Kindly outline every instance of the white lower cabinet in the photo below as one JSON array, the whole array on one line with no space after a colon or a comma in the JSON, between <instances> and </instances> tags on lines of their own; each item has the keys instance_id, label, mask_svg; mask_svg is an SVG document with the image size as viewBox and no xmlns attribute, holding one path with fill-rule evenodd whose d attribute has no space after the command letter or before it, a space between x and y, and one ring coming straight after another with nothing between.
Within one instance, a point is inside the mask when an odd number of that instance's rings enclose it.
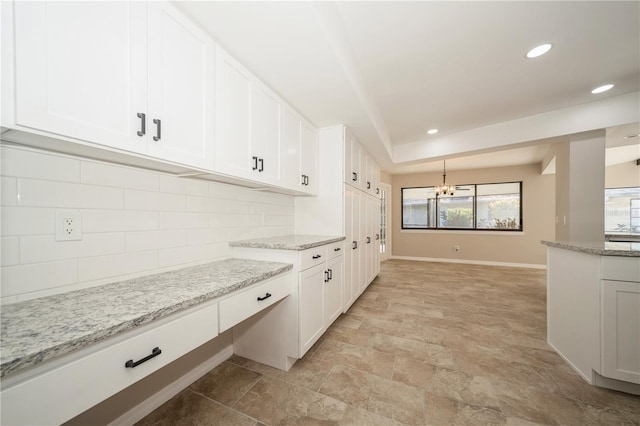
<instances>
[{"instance_id":1,"label":"white lower cabinet","mask_svg":"<svg viewBox=\"0 0 640 426\"><path fill-rule=\"evenodd\" d=\"M601 374L604 376L633 383L640 384L640 282L630 282L601 280L602 326L601 336L602 342Z\"/></svg>"},{"instance_id":2,"label":"white lower cabinet","mask_svg":"<svg viewBox=\"0 0 640 426\"><path fill-rule=\"evenodd\" d=\"M234 247L233 256L237 258L241 258L289 263L294 265L293 270L297 277L297 281L290 301L298 301L291 310L297 318L288 321L295 321L296 327L291 328L292 338L296 343L291 355L294 360L303 357L307 352L318 340L343 311L345 248L343 240L303 250L293 250L239 247ZM288 370L292 362L283 368Z\"/></svg>"},{"instance_id":3,"label":"white lower cabinet","mask_svg":"<svg viewBox=\"0 0 640 426\"><path fill-rule=\"evenodd\" d=\"M50 363L49 368L15 383L8 383L3 378L1 424L12 425L58 424L68 420L212 339L218 335L218 303L214 302L179 313L95 345L87 347L80 352Z\"/></svg>"},{"instance_id":4,"label":"white lower cabinet","mask_svg":"<svg viewBox=\"0 0 640 426\"><path fill-rule=\"evenodd\" d=\"M311 268L299 274L299 332L300 356L304 355L313 345L319 338L325 330L324 315L324 283L326 275L325 263Z\"/></svg>"}]
</instances>

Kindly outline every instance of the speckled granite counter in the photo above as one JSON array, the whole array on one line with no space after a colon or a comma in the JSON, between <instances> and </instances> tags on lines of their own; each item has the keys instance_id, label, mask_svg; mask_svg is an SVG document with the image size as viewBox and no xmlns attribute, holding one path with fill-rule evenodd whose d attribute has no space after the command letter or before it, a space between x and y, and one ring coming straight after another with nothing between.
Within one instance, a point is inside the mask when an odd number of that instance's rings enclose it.
<instances>
[{"instance_id":1,"label":"speckled granite counter","mask_svg":"<svg viewBox=\"0 0 640 426\"><path fill-rule=\"evenodd\" d=\"M0 377L84 347L150 322L277 275L292 269L292 264L239 259L229 259L163 273L3 306L1 314L1 329L0 344L2 351L0 359Z\"/></svg>"},{"instance_id":2,"label":"speckled granite counter","mask_svg":"<svg viewBox=\"0 0 640 426\"><path fill-rule=\"evenodd\" d=\"M230 242L229 245L232 247L259 248L269 249L290 250L299 251L344 240L345 236L324 236L302 235L290 235L288 236L282 236Z\"/></svg>"},{"instance_id":3,"label":"speckled granite counter","mask_svg":"<svg viewBox=\"0 0 640 426\"><path fill-rule=\"evenodd\" d=\"M596 255L609 256L640 257L640 243L618 242L598 242L590 243L586 242L544 241L544 240L540 242L547 246Z\"/></svg>"}]
</instances>

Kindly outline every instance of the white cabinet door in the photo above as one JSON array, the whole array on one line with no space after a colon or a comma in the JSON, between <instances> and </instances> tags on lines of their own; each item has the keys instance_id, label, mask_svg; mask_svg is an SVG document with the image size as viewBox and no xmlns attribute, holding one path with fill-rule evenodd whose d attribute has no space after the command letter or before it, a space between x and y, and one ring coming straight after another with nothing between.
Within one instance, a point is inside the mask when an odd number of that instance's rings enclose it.
<instances>
[{"instance_id":1,"label":"white cabinet door","mask_svg":"<svg viewBox=\"0 0 640 426\"><path fill-rule=\"evenodd\" d=\"M343 287L344 256L339 256L326 262L327 276L325 280L324 297L324 324L325 328L329 327L340 315L343 309L342 299Z\"/></svg>"},{"instance_id":2,"label":"white cabinet door","mask_svg":"<svg viewBox=\"0 0 640 426\"><path fill-rule=\"evenodd\" d=\"M301 123L301 173L304 177L304 185L303 190L310 194L316 194L318 190L318 158L319 154L318 149L318 134L316 129L308 123L303 120Z\"/></svg>"},{"instance_id":3,"label":"white cabinet door","mask_svg":"<svg viewBox=\"0 0 640 426\"><path fill-rule=\"evenodd\" d=\"M280 120L282 104L275 94L270 91L267 87L258 82L254 82L251 103L251 156L257 158L257 170L256 163L252 164L253 178L265 183L280 184Z\"/></svg>"},{"instance_id":4,"label":"white cabinet door","mask_svg":"<svg viewBox=\"0 0 640 426\"><path fill-rule=\"evenodd\" d=\"M345 153L345 160L344 164L345 168L344 173L344 182L356 188L362 188L362 183L363 179L361 167L362 167L361 160L361 149L357 140L350 131L345 130L345 139L344 143Z\"/></svg>"},{"instance_id":5,"label":"white cabinet door","mask_svg":"<svg viewBox=\"0 0 640 426\"><path fill-rule=\"evenodd\" d=\"M301 121L295 112L289 108L285 108L283 112L282 121L281 161L282 169L281 184L285 187L298 190L304 188L304 180L302 174L301 161L303 154L302 150L301 131Z\"/></svg>"},{"instance_id":6,"label":"white cabinet door","mask_svg":"<svg viewBox=\"0 0 640 426\"><path fill-rule=\"evenodd\" d=\"M146 151L146 138L137 136L142 121L136 114L146 112L147 75L146 70L146 4L142 2L48 2L15 2L16 124L64 136L138 152Z\"/></svg>"},{"instance_id":7,"label":"white cabinet door","mask_svg":"<svg viewBox=\"0 0 640 426\"><path fill-rule=\"evenodd\" d=\"M601 332L602 362L602 375L608 377L633 383L640 384L640 283L602 280L601 284L602 304L602 328Z\"/></svg>"},{"instance_id":8,"label":"white cabinet door","mask_svg":"<svg viewBox=\"0 0 640 426\"><path fill-rule=\"evenodd\" d=\"M324 294L325 264L323 263L300 273L299 282L299 331L300 359L308 351L324 332L324 320L323 322L324 308L323 304Z\"/></svg>"},{"instance_id":9,"label":"white cabinet door","mask_svg":"<svg viewBox=\"0 0 640 426\"><path fill-rule=\"evenodd\" d=\"M355 253L354 243L356 243L353 225L353 214L354 190L348 185L344 183L344 204L344 218L345 240L344 251L345 249L345 266L343 292L344 308L343 312L346 312L355 299L353 294L357 293L351 288L357 285L353 280L353 273Z\"/></svg>"},{"instance_id":10,"label":"white cabinet door","mask_svg":"<svg viewBox=\"0 0 640 426\"><path fill-rule=\"evenodd\" d=\"M148 6L149 62L148 74L149 102L147 129L149 136L148 152L152 156L185 164L211 169L213 165L214 73L214 44L207 34L193 24L172 6L165 2L150 2Z\"/></svg>"},{"instance_id":11,"label":"white cabinet door","mask_svg":"<svg viewBox=\"0 0 640 426\"><path fill-rule=\"evenodd\" d=\"M251 151L251 112L252 78L249 72L223 50L218 48L216 52L216 113L215 164L216 171L238 177L250 177L252 164Z\"/></svg>"}]
</instances>

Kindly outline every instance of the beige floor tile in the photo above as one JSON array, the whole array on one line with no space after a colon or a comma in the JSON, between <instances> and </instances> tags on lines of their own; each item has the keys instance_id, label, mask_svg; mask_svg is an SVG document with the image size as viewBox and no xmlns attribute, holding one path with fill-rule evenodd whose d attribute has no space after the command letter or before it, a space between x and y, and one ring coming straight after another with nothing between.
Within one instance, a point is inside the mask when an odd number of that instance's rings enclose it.
<instances>
[{"instance_id":1,"label":"beige floor tile","mask_svg":"<svg viewBox=\"0 0 640 426\"><path fill-rule=\"evenodd\" d=\"M339 422L340 425L345 426L401 426L406 425L390 418L378 415L360 408L349 405L347 408L343 418Z\"/></svg>"},{"instance_id":2,"label":"beige floor tile","mask_svg":"<svg viewBox=\"0 0 640 426\"><path fill-rule=\"evenodd\" d=\"M392 379L398 382L421 389L426 389L428 385L432 380L436 370L436 367L425 362L410 358L406 358L401 356L397 356L394 367Z\"/></svg>"},{"instance_id":3,"label":"beige floor tile","mask_svg":"<svg viewBox=\"0 0 640 426\"><path fill-rule=\"evenodd\" d=\"M157 409L135 425L140 426L190 426L194 425L227 426L253 426L257 424L256 420L246 416L230 408L215 402L198 394L185 390Z\"/></svg>"},{"instance_id":4,"label":"beige floor tile","mask_svg":"<svg viewBox=\"0 0 640 426\"><path fill-rule=\"evenodd\" d=\"M256 419L267 425L314 425L337 424L343 417L347 407L345 403L331 397L299 387L271 377L266 376L258 383L237 402L233 408L246 415Z\"/></svg>"},{"instance_id":5,"label":"beige floor tile","mask_svg":"<svg viewBox=\"0 0 640 426\"><path fill-rule=\"evenodd\" d=\"M452 353L450 348L444 346L408 339L378 333L374 338L373 348L379 351L391 354L420 360L436 366L450 367L454 365Z\"/></svg>"},{"instance_id":6,"label":"beige floor tile","mask_svg":"<svg viewBox=\"0 0 640 426\"><path fill-rule=\"evenodd\" d=\"M484 407L472 405L440 395L434 394L427 392L425 396L425 407L426 425L440 426L445 425L502 425L507 424L507 420L502 414L499 409L492 409Z\"/></svg>"},{"instance_id":7,"label":"beige floor tile","mask_svg":"<svg viewBox=\"0 0 640 426\"><path fill-rule=\"evenodd\" d=\"M221 364L188 387L193 391L208 397L222 404L231 405L241 397L253 386L260 380L262 374L256 372L227 361Z\"/></svg>"},{"instance_id":8,"label":"beige floor tile","mask_svg":"<svg viewBox=\"0 0 640 426\"><path fill-rule=\"evenodd\" d=\"M320 390L324 394L336 399L377 414L388 417L401 422L413 425L418 424L423 424L424 420L423 405L423 398L424 392L413 387L345 366L335 365Z\"/></svg>"},{"instance_id":9,"label":"beige floor tile","mask_svg":"<svg viewBox=\"0 0 640 426\"><path fill-rule=\"evenodd\" d=\"M333 365L338 365L347 366L385 378L391 378L393 371L395 356L366 347L354 345L333 340L327 339L320 349L313 356Z\"/></svg>"}]
</instances>

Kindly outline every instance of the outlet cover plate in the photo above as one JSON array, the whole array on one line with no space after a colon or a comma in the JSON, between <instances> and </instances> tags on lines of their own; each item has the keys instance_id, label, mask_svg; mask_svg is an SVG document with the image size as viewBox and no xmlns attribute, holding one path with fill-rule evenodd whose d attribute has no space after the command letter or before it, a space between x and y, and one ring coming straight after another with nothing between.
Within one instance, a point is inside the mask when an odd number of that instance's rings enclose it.
<instances>
[{"instance_id":1,"label":"outlet cover plate","mask_svg":"<svg viewBox=\"0 0 640 426\"><path fill-rule=\"evenodd\" d=\"M75 241L82 240L82 221L80 212L77 210L57 210L55 214L55 229L56 241Z\"/></svg>"}]
</instances>

